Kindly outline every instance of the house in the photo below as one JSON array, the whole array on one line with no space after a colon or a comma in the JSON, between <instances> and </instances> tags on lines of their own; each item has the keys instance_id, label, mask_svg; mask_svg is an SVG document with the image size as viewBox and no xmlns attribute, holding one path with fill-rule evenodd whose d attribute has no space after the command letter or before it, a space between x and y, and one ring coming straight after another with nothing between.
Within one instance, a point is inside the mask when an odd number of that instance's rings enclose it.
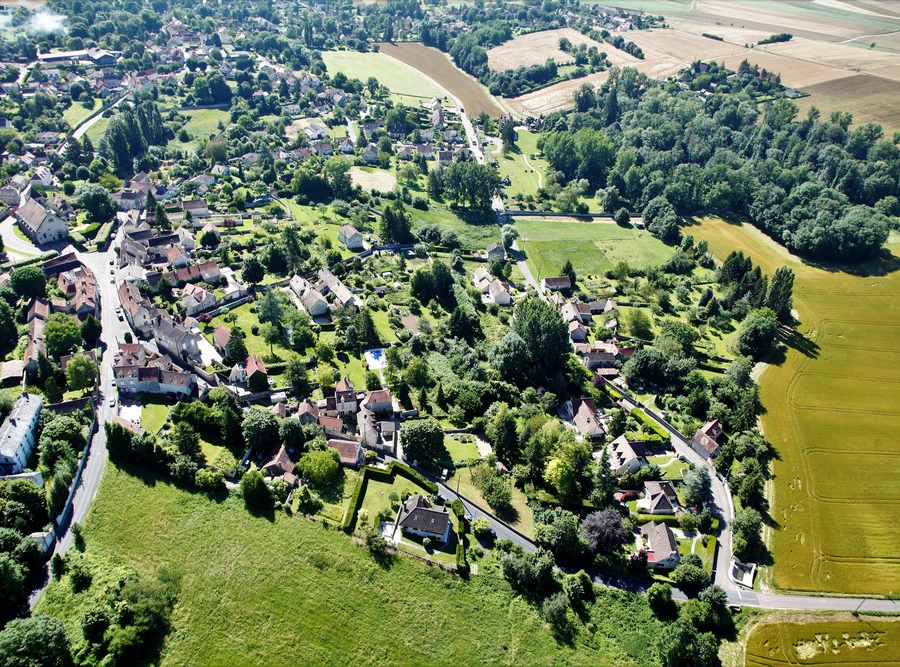
<instances>
[{"instance_id":1,"label":"house","mask_svg":"<svg viewBox=\"0 0 900 667\"><path fill-rule=\"evenodd\" d=\"M25 370L24 362L21 360L11 360L2 363L2 371L0 371L0 386L7 387L21 386Z\"/></svg>"},{"instance_id":2,"label":"house","mask_svg":"<svg viewBox=\"0 0 900 667\"><path fill-rule=\"evenodd\" d=\"M588 339L587 330L579 321L571 321L568 325L568 329L571 342L576 343L586 343Z\"/></svg>"},{"instance_id":3,"label":"house","mask_svg":"<svg viewBox=\"0 0 900 667\"><path fill-rule=\"evenodd\" d=\"M328 311L328 303L324 296L315 289L310 289L300 297L301 302L311 317L319 317L325 315Z\"/></svg>"},{"instance_id":4,"label":"house","mask_svg":"<svg viewBox=\"0 0 900 667\"><path fill-rule=\"evenodd\" d=\"M360 405L361 409L363 407L376 413L394 412L393 399L389 390L383 389L368 392Z\"/></svg>"},{"instance_id":5,"label":"house","mask_svg":"<svg viewBox=\"0 0 900 667\"><path fill-rule=\"evenodd\" d=\"M188 283L182 289L180 302L185 311L187 316L192 316L214 307L217 302L216 297L213 293L194 284Z\"/></svg>"},{"instance_id":6,"label":"house","mask_svg":"<svg viewBox=\"0 0 900 667\"><path fill-rule=\"evenodd\" d=\"M716 456L720 446L717 440L722 432L722 426L718 419L705 423L704 426L697 430L692 439L690 444L692 448L705 459L708 459Z\"/></svg>"},{"instance_id":7,"label":"house","mask_svg":"<svg viewBox=\"0 0 900 667\"><path fill-rule=\"evenodd\" d=\"M448 509L443 506L432 506L421 494L408 497L400 507L395 525L395 532L397 528L404 532L445 542L449 540L451 524Z\"/></svg>"},{"instance_id":8,"label":"house","mask_svg":"<svg viewBox=\"0 0 900 667\"><path fill-rule=\"evenodd\" d=\"M39 245L64 240L68 233L67 224L63 219L51 212L34 199L28 199L16 212L16 218L20 228L32 242Z\"/></svg>"},{"instance_id":9,"label":"house","mask_svg":"<svg viewBox=\"0 0 900 667\"><path fill-rule=\"evenodd\" d=\"M252 388L258 388L263 389L268 388L268 376L266 366L259 355L250 354L247 358L245 363L246 373L246 381L248 386Z\"/></svg>"},{"instance_id":10,"label":"house","mask_svg":"<svg viewBox=\"0 0 900 667\"><path fill-rule=\"evenodd\" d=\"M297 415L298 420L303 424L317 423L318 417L319 417L318 406L307 398L298 406Z\"/></svg>"},{"instance_id":11,"label":"house","mask_svg":"<svg viewBox=\"0 0 900 667\"><path fill-rule=\"evenodd\" d=\"M608 447L611 470L617 477L621 477L625 472L629 472L634 473L646 464L645 455L646 448L644 443L640 442L629 442L624 434L611 442Z\"/></svg>"},{"instance_id":12,"label":"house","mask_svg":"<svg viewBox=\"0 0 900 667\"><path fill-rule=\"evenodd\" d=\"M363 161L367 164L375 164L378 160L378 153L377 146L373 144L369 144L363 151L362 156ZM16 203L18 200L18 196L16 193Z\"/></svg>"},{"instance_id":13,"label":"house","mask_svg":"<svg viewBox=\"0 0 900 667\"><path fill-rule=\"evenodd\" d=\"M228 345L231 339L232 333L231 329L223 325L219 325L213 332L213 344L216 350L220 352L223 356L227 356L228 352L227 351Z\"/></svg>"},{"instance_id":14,"label":"house","mask_svg":"<svg viewBox=\"0 0 900 667\"><path fill-rule=\"evenodd\" d=\"M156 365L151 366L121 365L113 368L118 390L121 392L134 394L143 393L160 394L179 397L190 397L196 380L195 375L175 370L168 370Z\"/></svg>"},{"instance_id":15,"label":"house","mask_svg":"<svg viewBox=\"0 0 900 667\"><path fill-rule=\"evenodd\" d=\"M295 465L287 451L286 445L282 445L273 459L261 467L269 477L279 477L285 480L290 486L297 482L297 477L294 475Z\"/></svg>"},{"instance_id":16,"label":"house","mask_svg":"<svg viewBox=\"0 0 900 667\"><path fill-rule=\"evenodd\" d=\"M359 307L360 301L346 285L327 268L323 268L318 270L319 285L318 289L322 295L326 295L330 293L334 294L335 300L339 307Z\"/></svg>"},{"instance_id":17,"label":"house","mask_svg":"<svg viewBox=\"0 0 900 667\"><path fill-rule=\"evenodd\" d=\"M325 127L316 123L312 123L303 128L304 133L310 141L315 141L325 139L330 137L330 131Z\"/></svg>"},{"instance_id":18,"label":"house","mask_svg":"<svg viewBox=\"0 0 900 667\"><path fill-rule=\"evenodd\" d=\"M570 290L572 286L571 279L567 276L560 277L543 278L540 285L543 292L552 291L563 291Z\"/></svg>"},{"instance_id":19,"label":"house","mask_svg":"<svg viewBox=\"0 0 900 667\"><path fill-rule=\"evenodd\" d=\"M26 324L37 318L45 321L50 313L50 305L48 301L42 298L34 298L27 312L26 319Z\"/></svg>"},{"instance_id":20,"label":"house","mask_svg":"<svg viewBox=\"0 0 900 667\"><path fill-rule=\"evenodd\" d=\"M190 216L191 219L209 217L210 213L206 201L202 199L196 199L194 200L183 200L181 204L183 212L186 218Z\"/></svg>"},{"instance_id":21,"label":"house","mask_svg":"<svg viewBox=\"0 0 900 667\"><path fill-rule=\"evenodd\" d=\"M506 259L506 251L502 244L498 242L494 242L487 246L486 250L486 254L489 259Z\"/></svg>"},{"instance_id":22,"label":"house","mask_svg":"<svg viewBox=\"0 0 900 667\"><path fill-rule=\"evenodd\" d=\"M338 436L342 435L343 429L343 422L340 418L321 415L318 416L316 421L319 427L323 430L326 435L331 435Z\"/></svg>"},{"instance_id":23,"label":"house","mask_svg":"<svg viewBox=\"0 0 900 667\"><path fill-rule=\"evenodd\" d=\"M678 506L678 498L673 484L669 481L644 481L644 498L637 500L637 506L641 512L649 514L659 514L674 515Z\"/></svg>"},{"instance_id":24,"label":"house","mask_svg":"<svg viewBox=\"0 0 900 667\"><path fill-rule=\"evenodd\" d=\"M595 403L593 398L589 397L582 397L572 400L573 422L583 437L591 441L602 439L605 435L605 431L599 420Z\"/></svg>"},{"instance_id":25,"label":"house","mask_svg":"<svg viewBox=\"0 0 900 667\"><path fill-rule=\"evenodd\" d=\"M0 202L1 202L9 206L18 205L20 201L20 194L15 188L7 186L8 187L0 187Z\"/></svg>"},{"instance_id":26,"label":"house","mask_svg":"<svg viewBox=\"0 0 900 667\"><path fill-rule=\"evenodd\" d=\"M193 357L199 356L199 349L198 345L199 335L189 330L184 326L175 322L167 317L157 316L153 328L153 336L161 350L168 351L178 358Z\"/></svg>"},{"instance_id":27,"label":"house","mask_svg":"<svg viewBox=\"0 0 900 667\"><path fill-rule=\"evenodd\" d=\"M129 325L142 335L148 335L152 325L152 316L149 304L146 299L139 291L136 285L130 282L121 282L118 287L118 295L124 313Z\"/></svg>"},{"instance_id":28,"label":"house","mask_svg":"<svg viewBox=\"0 0 900 667\"><path fill-rule=\"evenodd\" d=\"M345 245L350 250L361 250L363 247L363 238L361 233L352 226L347 223L340 228L338 235L339 241Z\"/></svg>"},{"instance_id":29,"label":"house","mask_svg":"<svg viewBox=\"0 0 900 667\"><path fill-rule=\"evenodd\" d=\"M494 279L487 268L483 266L479 266L473 273L473 283L477 290L483 294L487 294L490 290L490 286Z\"/></svg>"},{"instance_id":30,"label":"house","mask_svg":"<svg viewBox=\"0 0 900 667\"><path fill-rule=\"evenodd\" d=\"M491 281L491 282L488 288L488 294L491 300L498 305L503 306L507 306L512 304L512 297L509 291L508 284L495 279Z\"/></svg>"},{"instance_id":31,"label":"house","mask_svg":"<svg viewBox=\"0 0 900 667\"><path fill-rule=\"evenodd\" d=\"M328 447L337 451L342 464L351 467L359 467L364 462L364 450L360 443L348 440L334 439L330 439L326 442Z\"/></svg>"},{"instance_id":32,"label":"house","mask_svg":"<svg viewBox=\"0 0 900 667\"><path fill-rule=\"evenodd\" d=\"M649 522L641 527L640 532L647 545L648 566L657 569L671 570L678 566L679 556L677 542L670 528L664 523Z\"/></svg>"},{"instance_id":33,"label":"house","mask_svg":"<svg viewBox=\"0 0 900 667\"><path fill-rule=\"evenodd\" d=\"M25 365L25 371L31 375L37 373L41 355L47 356L47 347L44 341L44 320L38 317L36 317L28 323L28 341L25 345L25 353L23 357L23 361Z\"/></svg>"},{"instance_id":34,"label":"house","mask_svg":"<svg viewBox=\"0 0 900 667\"><path fill-rule=\"evenodd\" d=\"M11 411L0 427L0 474L8 475L21 473L25 467L35 448L35 430L44 400L42 396L33 394L24 393L15 403Z\"/></svg>"}]
</instances>

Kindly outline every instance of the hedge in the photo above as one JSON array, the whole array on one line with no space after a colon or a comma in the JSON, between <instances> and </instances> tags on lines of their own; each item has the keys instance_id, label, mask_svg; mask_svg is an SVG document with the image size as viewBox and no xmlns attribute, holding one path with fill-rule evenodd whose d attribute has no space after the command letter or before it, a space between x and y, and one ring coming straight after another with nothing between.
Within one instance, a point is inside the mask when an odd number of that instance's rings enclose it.
<instances>
[{"instance_id":1,"label":"hedge","mask_svg":"<svg viewBox=\"0 0 900 667\"><path fill-rule=\"evenodd\" d=\"M95 222L89 224L85 229L80 232L85 239L93 240L97 235L102 226L100 222Z\"/></svg>"},{"instance_id":2,"label":"hedge","mask_svg":"<svg viewBox=\"0 0 900 667\"><path fill-rule=\"evenodd\" d=\"M114 220L102 225L95 238L95 243L97 247L106 247L111 239L112 233L115 227L116 221Z\"/></svg>"},{"instance_id":3,"label":"hedge","mask_svg":"<svg viewBox=\"0 0 900 667\"><path fill-rule=\"evenodd\" d=\"M461 575L465 575L469 573L469 565L467 562L465 548L461 542L457 544L456 551L456 564L457 570Z\"/></svg>"},{"instance_id":4,"label":"hedge","mask_svg":"<svg viewBox=\"0 0 900 667\"><path fill-rule=\"evenodd\" d=\"M34 257L24 259L16 261L10 261L3 263L0 267L1 268L6 271L43 262L58 256L59 252L55 250L50 250Z\"/></svg>"},{"instance_id":5,"label":"hedge","mask_svg":"<svg viewBox=\"0 0 900 667\"><path fill-rule=\"evenodd\" d=\"M657 434L661 436L664 441L669 439L670 435L668 431L657 423L656 421L648 417L644 411L639 408L633 408L630 414L635 417L639 421L646 425Z\"/></svg>"}]
</instances>

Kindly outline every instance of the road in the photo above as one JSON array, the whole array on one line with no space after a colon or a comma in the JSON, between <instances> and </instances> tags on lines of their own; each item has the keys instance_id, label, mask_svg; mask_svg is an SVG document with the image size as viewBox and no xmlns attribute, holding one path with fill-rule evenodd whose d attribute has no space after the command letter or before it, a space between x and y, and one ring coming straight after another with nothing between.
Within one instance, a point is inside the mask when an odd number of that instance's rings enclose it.
<instances>
[{"instance_id":1,"label":"road","mask_svg":"<svg viewBox=\"0 0 900 667\"><path fill-rule=\"evenodd\" d=\"M14 232L15 221L15 217L11 215L0 223L0 238L2 238L5 250L11 260L34 257L44 252L29 241L24 241Z\"/></svg>"}]
</instances>

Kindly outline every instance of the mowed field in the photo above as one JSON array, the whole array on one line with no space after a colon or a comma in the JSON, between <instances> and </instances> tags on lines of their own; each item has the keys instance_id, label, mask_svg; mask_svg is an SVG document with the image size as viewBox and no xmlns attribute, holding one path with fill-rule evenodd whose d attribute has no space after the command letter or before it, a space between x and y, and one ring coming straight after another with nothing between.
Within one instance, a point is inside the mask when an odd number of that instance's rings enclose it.
<instances>
[{"instance_id":1,"label":"mowed field","mask_svg":"<svg viewBox=\"0 0 900 667\"><path fill-rule=\"evenodd\" d=\"M395 189L397 183L395 175L387 170L364 167L359 167L353 166L349 171L353 184L370 191L390 192Z\"/></svg>"},{"instance_id":2,"label":"mowed field","mask_svg":"<svg viewBox=\"0 0 900 667\"><path fill-rule=\"evenodd\" d=\"M784 665L839 665L852 666L900 664L900 618L864 617L854 618L846 613L835 617L805 622L776 622L762 624L753 629L747 640L745 666L750 667L780 667Z\"/></svg>"},{"instance_id":3,"label":"mowed field","mask_svg":"<svg viewBox=\"0 0 900 667\"><path fill-rule=\"evenodd\" d=\"M381 84L390 90L393 98L408 105L415 106L434 97L445 98L449 92L420 72L416 68L381 53L361 53L353 51L323 51L322 56L329 73L333 75L340 71L349 77L359 79L365 83L370 76L374 76Z\"/></svg>"},{"instance_id":4,"label":"mowed field","mask_svg":"<svg viewBox=\"0 0 900 667\"><path fill-rule=\"evenodd\" d=\"M62 618L71 637L81 639L80 614L96 605L104 590L132 567L144 577L155 577L162 568L179 579L178 598L159 662L148 655L148 663L166 665L378 665L479 664L576 665L594 664L636 666L657 665L655 645L662 628L641 596L611 589L597 591L597 603L575 627L571 642L555 638L536 607L515 596L495 567L485 566L482 573L466 581L411 558L396 558L380 566L360 543L336 529L279 511L269 516L252 516L237 497L213 499L184 491L147 473L138 478L110 464L84 527L85 555L95 579L84 592L73 593L68 576L50 585L37 610Z\"/></svg>"},{"instance_id":5,"label":"mowed field","mask_svg":"<svg viewBox=\"0 0 900 667\"><path fill-rule=\"evenodd\" d=\"M507 196L522 195L536 195L538 189L544 185L544 180L549 169L549 165L545 159L533 157L538 151L537 142L540 135L518 127L516 144L519 152L510 152L505 155L501 154L497 156L500 177L510 177L510 185L505 187L504 191Z\"/></svg>"},{"instance_id":6,"label":"mowed field","mask_svg":"<svg viewBox=\"0 0 900 667\"><path fill-rule=\"evenodd\" d=\"M769 276L782 264L795 270L794 305L801 321L783 359L779 358L763 374L760 385L766 412L761 421L766 435L776 450L771 539L776 564L768 582L782 589L882 595L900 590L900 524L892 519L900 507L900 355L900 244L894 244L881 262L854 268L855 275L841 270L806 266L752 226L732 224L718 218L705 218L684 232L706 239L720 260L733 250L744 250Z\"/></svg>"},{"instance_id":7,"label":"mowed field","mask_svg":"<svg viewBox=\"0 0 900 667\"><path fill-rule=\"evenodd\" d=\"M630 227L621 227L606 218L596 222L561 221L553 218L538 219L524 217L515 219L515 225L520 234L519 244L525 253L530 268L538 280L544 277L558 276L566 260L570 260L576 273L584 276L599 275L622 260L635 267L643 268L664 263L673 254L673 250L645 231Z\"/></svg>"},{"instance_id":8,"label":"mowed field","mask_svg":"<svg viewBox=\"0 0 900 667\"><path fill-rule=\"evenodd\" d=\"M379 43L380 53L407 64L434 81L460 100L470 117L474 117L483 111L495 118L505 113L483 86L456 66L449 57L436 48L428 47L420 43L407 42L394 44Z\"/></svg>"}]
</instances>

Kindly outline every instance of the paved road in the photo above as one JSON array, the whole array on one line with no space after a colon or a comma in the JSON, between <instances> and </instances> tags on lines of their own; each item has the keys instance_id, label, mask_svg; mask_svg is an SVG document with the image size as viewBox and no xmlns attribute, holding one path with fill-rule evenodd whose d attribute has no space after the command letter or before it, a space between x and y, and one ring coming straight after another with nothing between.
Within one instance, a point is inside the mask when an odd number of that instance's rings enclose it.
<instances>
[{"instance_id":1,"label":"paved road","mask_svg":"<svg viewBox=\"0 0 900 667\"><path fill-rule=\"evenodd\" d=\"M2 238L5 250L11 260L35 257L43 251L34 245L29 241L25 241L15 234L14 230L15 222L14 216L10 215L0 223L0 238Z\"/></svg>"}]
</instances>

